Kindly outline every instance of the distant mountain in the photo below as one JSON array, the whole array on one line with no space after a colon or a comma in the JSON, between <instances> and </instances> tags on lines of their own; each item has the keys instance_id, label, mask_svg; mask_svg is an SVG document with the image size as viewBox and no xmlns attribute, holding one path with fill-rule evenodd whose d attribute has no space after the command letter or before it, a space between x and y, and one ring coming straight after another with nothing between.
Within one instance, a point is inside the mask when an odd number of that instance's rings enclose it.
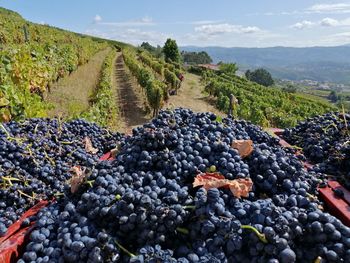
<instances>
[{"instance_id":1,"label":"distant mountain","mask_svg":"<svg viewBox=\"0 0 350 263\"><path fill-rule=\"evenodd\" d=\"M243 69L263 67L269 70L275 78L284 78L293 80L310 79L320 81L327 81L350 84L350 45L346 45L333 47L311 47L303 48L281 47L259 48L239 48L209 47L203 47L189 46L181 47L181 50L188 51L206 51L212 58L216 62L222 61L225 62L235 62Z\"/></svg>"}]
</instances>

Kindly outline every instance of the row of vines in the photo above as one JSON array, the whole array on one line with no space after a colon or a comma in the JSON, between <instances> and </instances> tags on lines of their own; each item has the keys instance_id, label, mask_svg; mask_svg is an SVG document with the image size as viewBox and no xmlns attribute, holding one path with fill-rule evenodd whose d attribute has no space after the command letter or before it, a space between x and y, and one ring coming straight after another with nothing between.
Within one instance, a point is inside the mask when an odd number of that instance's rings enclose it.
<instances>
[{"instance_id":1,"label":"row of vines","mask_svg":"<svg viewBox=\"0 0 350 263\"><path fill-rule=\"evenodd\" d=\"M139 84L143 90L147 99L148 104L152 108L153 112L153 116L157 115L164 102L167 97L168 90L167 85L163 82L157 79L157 78L149 68L143 65L137 59L136 54L133 50L129 49L123 49L123 56L125 63L133 75L137 80Z\"/></svg>"},{"instance_id":2,"label":"row of vines","mask_svg":"<svg viewBox=\"0 0 350 263\"><path fill-rule=\"evenodd\" d=\"M108 127L113 129L117 128L118 122L118 108L116 104L116 96L112 81L113 75L113 68L116 55L115 49L112 49L108 54L103 63L101 70L100 76L99 83L91 99L91 106L87 112L83 113L81 117L98 124L104 127Z\"/></svg>"},{"instance_id":3,"label":"row of vines","mask_svg":"<svg viewBox=\"0 0 350 263\"><path fill-rule=\"evenodd\" d=\"M306 118L312 116L335 110L333 106L324 102L301 97L300 95L288 93L276 88L271 87L267 88L241 77L208 71L204 71L202 75L202 81L204 82L206 92L215 97L218 109L227 112L230 106L230 96L233 95L237 99L237 103L233 103L232 107L233 115L237 117L249 120L256 124L266 127L272 126L281 128L295 126L297 122Z\"/></svg>"},{"instance_id":4,"label":"row of vines","mask_svg":"<svg viewBox=\"0 0 350 263\"><path fill-rule=\"evenodd\" d=\"M43 25L36 24L28 22L16 13L5 9L0 8L0 62L2 66L0 68L0 121L7 121L13 119L17 120L27 117L45 117L49 105L42 100L45 92L50 89L52 83L76 70L78 66L88 62L91 57L98 51L108 46L106 44L95 41L88 37L82 36L66 31Z\"/></svg>"},{"instance_id":5,"label":"row of vines","mask_svg":"<svg viewBox=\"0 0 350 263\"><path fill-rule=\"evenodd\" d=\"M145 65L152 69L154 71L155 75L158 75L161 80L167 84L168 88L168 90L171 90L177 92L180 86L181 80L180 82L179 76L183 73L179 64L172 64L161 61L155 58L151 55L144 51L140 51L142 52L138 52L138 57L141 62Z\"/></svg>"}]
</instances>

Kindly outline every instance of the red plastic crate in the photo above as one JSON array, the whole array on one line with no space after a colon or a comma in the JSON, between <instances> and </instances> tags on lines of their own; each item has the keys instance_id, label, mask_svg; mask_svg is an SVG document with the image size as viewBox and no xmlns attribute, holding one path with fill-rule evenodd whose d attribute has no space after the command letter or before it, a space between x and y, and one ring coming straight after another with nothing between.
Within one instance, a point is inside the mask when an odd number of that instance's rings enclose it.
<instances>
[{"instance_id":1,"label":"red plastic crate","mask_svg":"<svg viewBox=\"0 0 350 263\"><path fill-rule=\"evenodd\" d=\"M348 191L336 181L329 180L326 187L322 188L319 188L320 197L322 198L326 205L327 210L332 214L334 215L346 225L350 227L350 192ZM343 190L342 191L345 195L342 197L337 196L334 192L335 189Z\"/></svg>"},{"instance_id":2,"label":"red plastic crate","mask_svg":"<svg viewBox=\"0 0 350 263\"><path fill-rule=\"evenodd\" d=\"M335 216L340 220L346 225L350 227L350 192L335 180L329 180L326 187L320 188L318 189L321 198L324 202L327 209L331 214ZM268 128L267 131L280 139L280 145L289 148L294 148L290 144L281 138L281 136L284 130L276 128ZM314 165L307 161L303 162L303 164L306 169L310 169ZM343 191L343 196L337 196L333 191L337 189ZM298 152L295 154L298 155Z\"/></svg>"},{"instance_id":3,"label":"red plastic crate","mask_svg":"<svg viewBox=\"0 0 350 263\"><path fill-rule=\"evenodd\" d=\"M43 208L50 203L47 201L40 201L40 202L24 213L19 220L9 227L7 233L4 237L0 238L0 262L4 263L8 263L15 262L26 243L26 239L31 231L33 223L29 226L25 227L20 226L24 220L36 214Z\"/></svg>"},{"instance_id":4,"label":"red plastic crate","mask_svg":"<svg viewBox=\"0 0 350 263\"><path fill-rule=\"evenodd\" d=\"M43 208L47 206L51 202L42 200L31 208L22 215L19 220L17 220L14 224L9 227L7 232L5 236L0 239L0 263L11 263L16 261L23 250L27 242L28 237L31 232L34 223L31 223L31 225L26 227L21 227L22 222L27 218L36 214ZM115 159L111 152L107 152L107 153L100 157L100 161L111 160Z\"/></svg>"}]
</instances>

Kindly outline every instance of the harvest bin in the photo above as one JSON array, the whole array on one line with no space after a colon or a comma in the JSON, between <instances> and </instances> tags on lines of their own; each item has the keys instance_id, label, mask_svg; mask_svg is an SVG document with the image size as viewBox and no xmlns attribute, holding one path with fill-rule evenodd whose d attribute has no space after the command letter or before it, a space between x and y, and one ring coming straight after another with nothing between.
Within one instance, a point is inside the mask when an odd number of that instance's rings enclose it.
<instances>
[{"instance_id":1,"label":"harvest bin","mask_svg":"<svg viewBox=\"0 0 350 263\"><path fill-rule=\"evenodd\" d=\"M4 237L0 238L0 263L12 263L17 261L22 252L26 245L29 235L32 231L34 222L33 222L28 226L22 226L22 222L26 219L32 216L37 214L41 209L49 205L51 203L48 201L42 200L27 211L12 225L8 229L7 233ZM100 157L100 161L111 160L114 158L111 152L108 152Z\"/></svg>"},{"instance_id":2,"label":"harvest bin","mask_svg":"<svg viewBox=\"0 0 350 263\"><path fill-rule=\"evenodd\" d=\"M11 263L16 262L21 253L25 247L27 239L33 227L32 225L25 227L21 226L23 220L38 213L40 209L48 205L49 201L42 201L23 214L21 218L8 229L6 236L0 239L0 263ZM329 180L326 187L319 188L320 197L324 202L327 210L333 215L342 221L346 225L350 227L350 192L340 185L337 181ZM280 139L280 145L286 148L295 148L284 140L281 136L283 129L271 128L266 131ZM114 159L113 154L109 152L100 157L100 161L110 160ZM310 169L313 165L307 161L302 163L306 169ZM337 196L333 191L337 189L345 193L341 196ZM298 151L296 155L301 154Z\"/></svg>"},{"instance_id":3,"label":"harvest bin","mask_svg":"<svg viewBox=\"0 0 350 263\"><path fill-rule=\"evenodd\" d=\"M335 180L327 180L327 186L319 188L319 195L326 207L327 211L336 217L340 220L346 225L350 227L350 192L345 188L341 184ZM279 138L279 142L281 146L288 148L295 148L284 140L281 136L284 130L276 128L270 128L266 130L271 134L278 138ZM309 162L307 161L302 163L307 170L314 166ZM335 190L341 191L344 194L340 195L336 195ZM296 155L300 155L300 152L297 152Z\"/></svg>"}]
</instances>

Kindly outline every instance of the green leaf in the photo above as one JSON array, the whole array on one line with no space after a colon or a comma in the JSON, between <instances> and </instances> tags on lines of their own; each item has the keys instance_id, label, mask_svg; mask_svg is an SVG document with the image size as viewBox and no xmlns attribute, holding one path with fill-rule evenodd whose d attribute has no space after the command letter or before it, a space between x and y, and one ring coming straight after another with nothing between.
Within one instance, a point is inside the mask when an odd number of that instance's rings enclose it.
<instances>
[{"instance_id":1,"label":"green leaf","mask_svg":"<svg viewBox=\"0 0 350 263\"><path fill-rule=\"evenodd\" d=\"M0 107L8 106L10 102L9 103L9 99L8 101L5 97L1 97L3 98L0 98Z\"/></svg>"}]
</instances>

